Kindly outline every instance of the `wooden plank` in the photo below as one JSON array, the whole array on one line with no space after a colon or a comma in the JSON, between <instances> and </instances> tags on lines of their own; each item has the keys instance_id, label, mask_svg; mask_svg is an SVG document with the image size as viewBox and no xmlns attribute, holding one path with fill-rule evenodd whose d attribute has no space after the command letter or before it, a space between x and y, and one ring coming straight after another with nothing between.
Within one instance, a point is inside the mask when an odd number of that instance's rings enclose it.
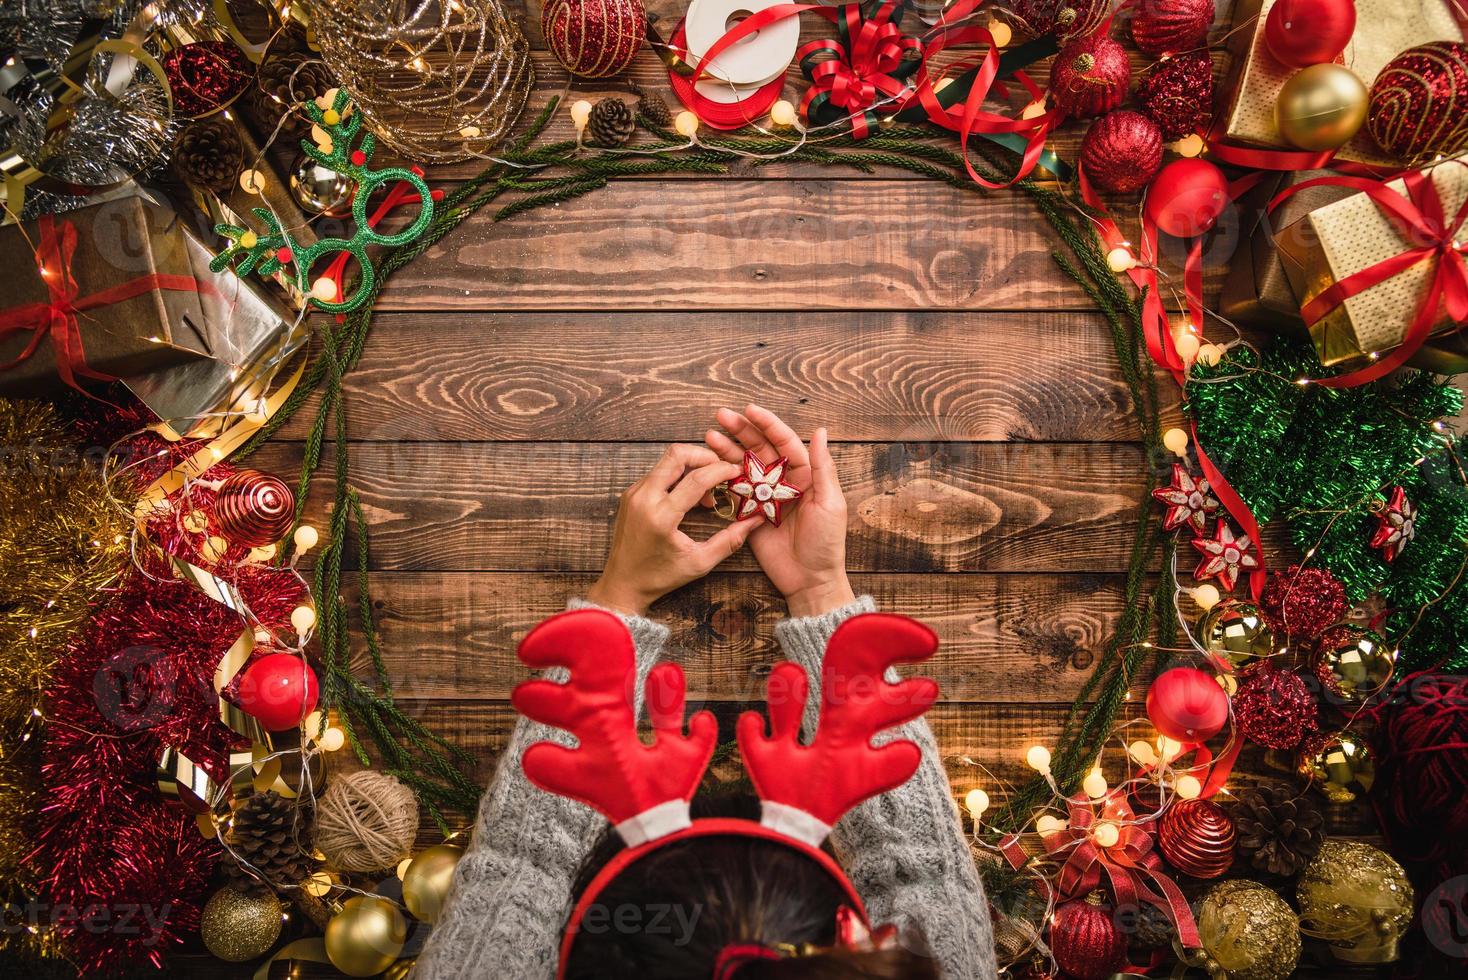
<instances>
[{"instance_id":1,"label":"wooden plank","mask_svg":"<svg viewBox=\"0 0 1468 980\"><path fill-rule=\"evenodd\" d=\"M874 597L882 609L913 616L939 632L940 652L921 672L938 680L945 698L964 701L1070 704L1078 695L1122 609L1123 583L1119 576L943 575L856 575L853 587ZM507 698L512 687L530 674L515 659L515 647L533 625L565 608L567 598L584 595L595 575L430 572L380 574L373 577L372 591L385 659L395 692L416 699L494 700ZM718 572L669 596L655 606L651 616L672 629L667 651L684 666L692 699L716 701L756 699L762 695L770 664L784 658L774 639L774 624L786 616L785 605L763 574ZM360 676L370 677L373 669L361 637L353 636L358 646L352 663ZM355 591L348 594L349 607L356 608Z\"/></svg>"},{"instance_id":2,"label":"wooden plank","mask_svg":"<svg viewBox=\"0 0 1468 980\"><path fill-rule=\"evenodd\" d=\"M1116 572L1125 568L1140 496L1147 481L1140 447L1119 444L914 442L836 445L833 449L850 509L848 567L855 571ZM598 571L602 565L620 493L643 475L663 449L656 443L373 443L353 444L352 477L372 526L374 566L394 570ZM262 449L254 463L273 472L293 472L299 464L301 444L273 442ZM697 537L719 526L715 516L699 511L686 526ZM306 517L324 527L322 494L314 497ZM753 569L752 557L742 553L731 560L731 570Z\"/></svg>"},{"instance_id":3,"label":"wooden plank","mask_svg":"<svg viewBox=\"0 0 1468 980\"><path fill-rule=\"evenodd\" d=\"M1105 323L1096 314L796 314L774 310L741 314L539 314L394 314L378 317L362 360L347 379L352 436L380 440L674 440L696 438L719 406L742 407L749 399L778 397L787 420L803 434L825 423L835 438L847 440L1137 441L1137 428ZM284 438L304 438L313 415L303 412L281 433ZM1165 377L1158 388L1175 405L1178 389Z\"/></svg>"}]
</instances>

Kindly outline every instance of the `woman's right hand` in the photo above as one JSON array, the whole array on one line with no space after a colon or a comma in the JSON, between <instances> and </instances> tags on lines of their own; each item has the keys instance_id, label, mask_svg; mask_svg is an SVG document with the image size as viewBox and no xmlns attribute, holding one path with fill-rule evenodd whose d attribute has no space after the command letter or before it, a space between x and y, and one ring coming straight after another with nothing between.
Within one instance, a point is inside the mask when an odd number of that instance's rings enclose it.
<instances>
[{"instance_id":1,"label":"woman's right hand","mask_svg":"<svg viewBox=\"0 0 1468 980\"><path fill-rule=\"evenodd\" d=\"M700 446L671 444L647 475L622 494L611 545L602 575L587 593L588 601L613 611L643 616L654 600L709 573L717 564L739 550L755 528L752 521L739 522L723 528L703 542L696 542L679 528L686 514L708 497L715 486L738 475L739 467L722 461L712 450Z\"/></svg>"}]
</instances>

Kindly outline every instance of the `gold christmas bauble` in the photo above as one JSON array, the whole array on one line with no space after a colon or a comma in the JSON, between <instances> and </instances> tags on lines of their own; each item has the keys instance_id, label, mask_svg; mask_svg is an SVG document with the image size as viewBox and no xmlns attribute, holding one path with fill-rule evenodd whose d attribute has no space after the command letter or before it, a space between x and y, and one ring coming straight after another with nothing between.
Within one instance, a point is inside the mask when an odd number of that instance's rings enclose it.
<instances>
[{"instance_id":1,"label":"gold christmas bauble","mask_svg":"<svg viewBox=\"0 0 1468 980\"><path fill-rule=\"evenodd\" d=\"M1215 605L1199 621L1197 631L1198 639L1205 649L1237 669L1274 653L1274 637L1258 606L1251 602L1229 599Z\"/></svg>"},{"instance_id":2,"label":"gold christmas bauble","mask_svg":"<svg viewBox=\"0 0 1468 980\"><path fill-rule=\"evenodd\" d=\"M1350 963L1385 963L1397 960L1398 942L1413 918L1414 893L1403 868L1385 852L1359 841L1327 840L1315 858L1305 868L1296 887L1301 912L1301 928L1308 934L1326 941L1337 958Z\"/></svg>"},{"instance_id":3,"label":"gold christmas bauble","mask_svg":"<svg viewBox=\"0 0 1468 980\"><path fill-rule=\"evenodd\" d=\"M277 898L269 893L259 896L247 895L225 886L214 893L203 908L200 929L202 941L212 955L228 962L242 962L254 959L268 952L280 936L283 923L282 908Z\"/></svg>"},{"instance_id":4,"label":"gold christmas bauble","mask_svg":"<svg viewBox=\"0 0 1468 980\"><path fill-rule=\"evenodd\" d=\"M1231 879L1213 886L1197 906L1196 923L1204 954L1232 980L1281 980L1292 975L1298 962L1301 948L1298 920L1288 905L1269 888L1251 880Z\"/></svg>"},{"instance_id":5,"label":"gold christmas bauble","mask_svg":"<svg viewBox=\"0 0 1468 980\"><path fill-rule=\"evenodd\" d=\"M414 857L405 871L402 880L403 901L410 914L420 920L431 924L436 922L440 913L457 864L465 850L457 845L444 843L427 848Z\"/></svg>"},{"instance_id":6,"label":"gold christmas bauble","mask_svg":"<svg viewBox=\"0 0 1468 980\"><path fill-rule=\"evenodd\" d=\"M1374 757L1366 741L1354 732L1347 729L1306 745L1298 764L1298 773L1309 781L1332 803L1343 804L1353 802L1361 792L1368 792L1374 781Z\"/></svg>"},{"instance_id":7,"label":"gold christmas bauble","mask_svg":"<svg viewBox=\"0 0 1468 980\"><path fill-rule=\"evenodd\" d=\"M376 896L357 896L346 901L339 912L328 923L325 934L326 953L334 967L351 977L368 977L381 973L393 964L401 953L407 937L407 920L392 902Z\"/></svg>"},{"instance_id":8,"label":"gold christmas bauble","mask_svg":"<svg viewBox=\"0 0 1468 980\"><path fill-rule=\"evenodd\" d=\"M1322 63L1302 69L1288 79L1278 95L1276 105L1276 121L1283 139L1301 149L1315 151L1333 150L1347 143L1366 121L1369 100L1367 88L1349 68L1332 63Z\"/></svg>"},{"instance_id":9,"label":"gold christmas bauble","mask_svg":"<svg viewBox=\"0 0 1468 980\"><path fill-rule=\"evenodd\" d=\"M1393 677L1398 651L1378 633L1366 627L1354 624L1340 624L1330 628L1321 636L1314 655L1315 672L1327 694L1339 701L1356 704L1366 700L1382 690Z\"/></svg>"}]
</instances>

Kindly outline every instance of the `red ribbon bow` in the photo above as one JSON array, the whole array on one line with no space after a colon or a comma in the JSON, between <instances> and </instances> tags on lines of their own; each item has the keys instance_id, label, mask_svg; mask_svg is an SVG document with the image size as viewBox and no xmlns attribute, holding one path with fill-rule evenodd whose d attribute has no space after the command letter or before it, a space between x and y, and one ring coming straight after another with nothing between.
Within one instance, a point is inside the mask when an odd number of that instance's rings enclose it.
<instances>
[{"instance_id":1,"label":"red ribbon bow","mask_svg":"<svg viewBox=\"0 0 1468 980\"><path fill-rule=\"evenodd\" d=\"M35 256L37 269L48 289L48 301L24 305L0 312L0 339L22 329L33 331L29 343L19 356L0 366L0 371L8 370L34 355L45 337L50 337L56 356L58 375L70 386L94 398L77 383L77 376L100 381L114 381L115 377L92 369L87 365L77 314L139 296L155 290L198 291L200 285L190 276L156 273L140 277L85 297L79 296L79 287L72 273L71 262L77 245L77 228L71 223L46 215L37 220L38 240Z\"/></svg>"},{"instance_id":2,"label":"red ribbon bow","mask_svg":"<svg viewBox=\"0 0 1468 980\"><path fill-rule=\"evenodd\" d=\"M1441 307L1456 321L1468 320L1468 265L1463 257L1468 245L1457 238L1468 216L1468 199L1449 220L1430 172L1414 171L1402 175L1406 195L1398 193L1386 184L1366 178L1349 176L1327 176L1308 180L1285 190L1270 203L1271 211L1294 193L1319 185L1343 186L1367 194L1403 237L1408 247L1397 255L1349 275L1333 284L1302 307L1302 318L1311 326L1345 301L1423 262L1434 262L1433 276L1400 346L1365 368L1335 377L1320 379L1317 383L1329 387L1354 387L1377 379L1404 364L1426 341ZM1468 166L1459 160L1444 165Z\"/></svg>"},{"instance_id":3,"label":"red ribbon bow","mask_svg":"<svg viewBox=\"0 0 1468 980\"><path fill-rule=\"evenodd\" d=\"M899 6L898 0L886 0L870 17L864 18L860 4L846 4L833 11L821 7L817 12L840 25L843 39L825 38L808 42L797 51L797 57L812 83L802 99L801 109L808 117L812 103L823 96L850 115L853 135L863 139L871 130L865 114L877 101L879 96L896 99L909 91L906 79L922 57L922 45L918 39L903 35L893 18ZM822 55L830 55L823 60L806 62Z\"/></svg>"}]
</instances>

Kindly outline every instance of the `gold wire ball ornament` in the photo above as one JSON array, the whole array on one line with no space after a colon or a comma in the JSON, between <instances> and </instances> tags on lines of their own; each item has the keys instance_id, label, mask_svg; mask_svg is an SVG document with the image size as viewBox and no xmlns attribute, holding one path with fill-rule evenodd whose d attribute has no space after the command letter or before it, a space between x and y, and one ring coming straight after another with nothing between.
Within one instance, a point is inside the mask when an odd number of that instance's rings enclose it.
<instances>
[{"instance_id":1,"label":"gold wire ball ornament","mask_svg":"<svg viewBox=\"0 0 1468 980\"><path fill-rule=\"evenodd\" d=\"M1399 940L1413 919L1414 892L1403 868L1385 852L1361 842L1329 839L1303 872L1296 888L1301 912L1301 929L1308 935L1327 941L1335 958L1352 963L1385 963L1397 960Z\"/></svg>"},{"instance_id":2,"label":"gold wire ball ornament","mask_svg":"<svg viewBox=\"0 0 1468 980\"><path fill-rule=\"evenodd\" d=\"M310 6L321 55L378 139L414 162L435 163L469 159L488 153L510 130L526 102L533 79L528 42L499 0L313 0Z\"/></svg>"},{"instance_id":3,"label":"gold wire ball ornament","mask_svg":"<svg viewBox=\"0 0 1468 980\"><path fill-rule=\"evenodd\" d=\"M1297 918L1286 902L1264 885L1243 878L1222 881L1209 890L1197 907L1196 922L1202 948L1188 957L1190 964L1206 969L1211 977L1225 977L1229 980L1281 980L1292 975L1298 963L1301 947Z\"/></svg>"}]
</instances>

